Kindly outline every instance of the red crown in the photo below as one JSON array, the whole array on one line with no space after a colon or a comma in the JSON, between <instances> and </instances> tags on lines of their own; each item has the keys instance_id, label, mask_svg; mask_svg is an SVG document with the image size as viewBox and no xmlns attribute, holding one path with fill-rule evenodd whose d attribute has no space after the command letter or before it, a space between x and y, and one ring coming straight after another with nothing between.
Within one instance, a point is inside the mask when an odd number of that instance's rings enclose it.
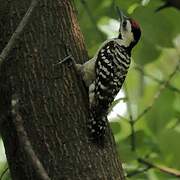
<instances>
[{"instance_id":1,"label":"red crown","mask_svg":"<svg viewBox=\"0 0 180 180\"><path fill-rule=\"evenodd\" d=\"M133 28L140 29L140 27L138 23L138 22L133 19L129 20L131 21L131 24Z\"/></svg>"}]
</instances>

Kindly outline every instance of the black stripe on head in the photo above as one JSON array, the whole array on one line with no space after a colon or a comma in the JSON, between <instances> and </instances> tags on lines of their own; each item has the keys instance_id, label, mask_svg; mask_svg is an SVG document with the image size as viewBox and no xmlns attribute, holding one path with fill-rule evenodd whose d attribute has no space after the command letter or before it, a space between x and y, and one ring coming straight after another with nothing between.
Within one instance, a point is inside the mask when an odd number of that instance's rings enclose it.
<instances>
[{"instance_id":1,"label":"black stripe on head","mask_svg":"<svg viewBox=\"0 0 180 180\"><path fill-rule=\"evenodd\" d=\"M139 25L135 20L131 19L130 20L132 28L132 30L131 30L133 34L134 38L134 41L131 43L129 48L132 49L138 42L141 36L141 30Z\"/></svg>"}]
</instances>

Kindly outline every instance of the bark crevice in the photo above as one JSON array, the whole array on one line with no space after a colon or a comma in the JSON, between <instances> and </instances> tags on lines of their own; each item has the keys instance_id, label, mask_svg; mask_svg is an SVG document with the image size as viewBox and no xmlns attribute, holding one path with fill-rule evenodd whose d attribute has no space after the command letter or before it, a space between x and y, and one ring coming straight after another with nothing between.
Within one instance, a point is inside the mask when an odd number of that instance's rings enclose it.
<instances>
[{"instance_id":1,"label":"bark crevice","mask_svg":"<svg viewBox=\"0 0 180 180\"><path fill-rule=\"evenodd\" d=\"M11 111L11 102L13 94L17 94L19 101L19 113L23 121L24 128L35 152L51 179L124 179L120 162L117 156L113 137L109 128L108 130L105 147L101 148L91 143L88 139L86 126L88 115L88 96L85 88L79 80L73 66L69 67L66 63L61 66L54 67L53 64L64 58L70 53L79 64L87 59L87 53L84 45L84 41L74 13L75 12L69 0L55 0L51 1L47 0L42 0L37 7L19 40L9 55L7 61L3 64L0 74L0 114L5 117L6 121L1 124L1 132L5 147L12 178L17 180L32 179L38 179L34 170L18 140L16 129L13 123ZM3 31L2 32L0 49L1 51L22 18L26 11L31 1L17 0L7 2L0 0L5 8L1 13L6 20L6 22L0 18L0 25ZM6 11L7 8L12 11Z\"/></svg>"}]
</instances>

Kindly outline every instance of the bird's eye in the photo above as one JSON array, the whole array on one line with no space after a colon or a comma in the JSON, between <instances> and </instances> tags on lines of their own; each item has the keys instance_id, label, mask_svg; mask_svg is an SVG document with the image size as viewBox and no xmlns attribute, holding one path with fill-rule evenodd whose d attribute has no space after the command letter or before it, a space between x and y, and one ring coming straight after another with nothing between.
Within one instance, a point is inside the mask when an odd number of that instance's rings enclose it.
<instances>
[{"instance_id":1,"label":"bird's eye","mask_svg":"<svg viewBox=\"0 0 180 180\"><path fill-rule=\"evenodd\" d=\"M123 26L123 28L125 28L127 24L127 21L126 20L122 22L124 23L122 24Z\"/></svg>"}]
</instances>

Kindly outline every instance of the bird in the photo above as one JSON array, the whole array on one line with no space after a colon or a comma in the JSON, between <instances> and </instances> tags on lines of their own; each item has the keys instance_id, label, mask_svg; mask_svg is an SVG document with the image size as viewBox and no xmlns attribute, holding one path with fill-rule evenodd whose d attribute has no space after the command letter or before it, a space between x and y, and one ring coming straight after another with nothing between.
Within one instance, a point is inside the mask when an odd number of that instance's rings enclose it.
<instances>
[{"instance_id":1,"label":"bird","mask_svg":"<svg viewBox=\"0 0 180 180\"><path fill-rule=\"evenodd\" d=\"M141 36L141 29L138 22L132 18L125 16L121 10L118 10L120 18L120 24L119 33L118 37L106 40L100 47L96 53L93 58L83 64L76 64L76 68L79 73L84 81L89 93L89 109L88 130L92 141L100 144L104 142L105 133L107 128L107 120L108 110L112 103L115 97L120 90L122 86L127 75L131 60L131 52L132 50L138 42Z\"/></svg>"}]
</instances>

